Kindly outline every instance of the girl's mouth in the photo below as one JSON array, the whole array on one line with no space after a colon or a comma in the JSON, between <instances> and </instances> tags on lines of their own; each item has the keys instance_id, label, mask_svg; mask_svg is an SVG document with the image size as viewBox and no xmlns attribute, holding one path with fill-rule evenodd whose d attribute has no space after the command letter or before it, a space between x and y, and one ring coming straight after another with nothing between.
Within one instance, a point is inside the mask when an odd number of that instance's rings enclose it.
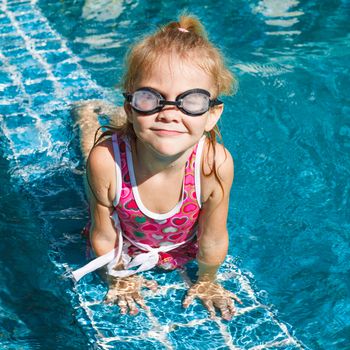
<instances>
[{"instance_id":1,"label":"girl's mouth","mask_svg":"<svg viewBox=\"0 0 350 350\"><path fill-rule=\"evenodd\" d=\"M155 129L150 129L155 133L160 135L175 136L185 133L184 132L175 130L163 129L153 128Z\"/></svg>"}]
</instances>

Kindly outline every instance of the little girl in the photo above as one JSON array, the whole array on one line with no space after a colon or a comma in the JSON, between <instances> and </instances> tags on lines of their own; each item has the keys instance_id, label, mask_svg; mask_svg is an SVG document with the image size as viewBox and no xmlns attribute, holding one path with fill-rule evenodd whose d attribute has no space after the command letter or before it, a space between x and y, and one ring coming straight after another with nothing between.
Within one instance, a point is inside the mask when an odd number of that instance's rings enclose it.
<instances>
[{"instance_id":1,"label":"little girl","mask_svg":"<svg viewBox=\"0 0 350 350\"><path fill-rule=\"evenodd\" d=\"M146 280L137 273L157 266L166 269L180 268L190 260L198 259L198 280L189 290L183 302L183 307L188 307L196 296L200 298L213 318L217 307L225 319L230 319L235 311L233 299L242 302L232 293L227 291L216 282L216 273L227 253L228 245L227 219L229 195L233 177L233 161L229 152L221 145L216 142L217 124L223 110L223 104L217 96L232 92L234 78L225 66L218 50L207 39L202 25L192 17L182 16L178 22L172 22L136 44L128 54L126 72L123 80L125 120L119 115L118 124L103 134L92 148L87 160L87 190L91 213L90 241L97 259L73 273L76 281L87 273L106 265L110 283L107 300L115 302L120 306L122 313L137 314L137 305L147 308L140 293L142 285L154 290L158 287L155 282ZM80 117L83 151L88 152L90 147L87 139L94 122L87 119L99 109L81 109Z\"/></svg>"}]
</instances>

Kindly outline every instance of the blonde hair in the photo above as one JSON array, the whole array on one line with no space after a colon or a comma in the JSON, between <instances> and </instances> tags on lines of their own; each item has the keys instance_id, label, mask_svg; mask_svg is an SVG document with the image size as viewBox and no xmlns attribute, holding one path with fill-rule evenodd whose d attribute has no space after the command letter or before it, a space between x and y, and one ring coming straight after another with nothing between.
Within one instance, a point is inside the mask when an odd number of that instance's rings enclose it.
<instances>
[{"instance_id":1,"label":"blonde hair","mask_svg":"<svg viewBox=\"0 0 350 350\"><path fill-rule=\"evenodd\" d=\"M221 53L208 39L203 26L196 18L182 15L178 22L171 22L161 28L152 35L146 37L135 45L131 49L126 57L126 70L122 82L122 87L125 91L132 92L135 88L139 80L156 65L160 57L166 54L175 54L184 60L189 59L197 65L212 77L215 88L215 97L221 94L228 94L232 93L236 82L232 74L226 67Z\"/></svg>"},{"instance_id":2,"label":"blonde hair","mask_svg":"<svg viewBox=\"0 0 350 350\"><path fill-rule=\"evenodd\" d=\"M181 15L178 22L171 22L161 28L151 35L147 36L135 44L129 51L127 55L125 64L126 68L121 84L121 88L126 92L132 92L136 89L138 82L149 74L162 56L174 54L184 60L188 60L195 64L212 78L215 94L214 98L220 95L227 95L232 93L236 90L237 83L233 75L225 64L223 56L217 47L216 47L208 40L207 35L203 26L195 17L187 15ZM209 152L212 146L215 158L215 147L217 136L221 137L219 129L216 125L215 128L206 134L210 142ZM121 127L113 129L120 133L134 138L135 134L131 123L127 121L126 124ZM209 175L213 173L220 183L216 169L215 161ZM112 131L105 134L111 134Z\"/></svg>"}]
</instances>

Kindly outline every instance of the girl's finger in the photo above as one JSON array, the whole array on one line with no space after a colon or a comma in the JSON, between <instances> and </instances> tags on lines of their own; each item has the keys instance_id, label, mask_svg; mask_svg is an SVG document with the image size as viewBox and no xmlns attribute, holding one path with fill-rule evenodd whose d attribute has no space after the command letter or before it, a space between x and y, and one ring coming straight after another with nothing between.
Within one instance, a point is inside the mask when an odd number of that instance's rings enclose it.
<instances>
[{"instance_id":1,"label":"girl's finger","mask_svg":"<svg viewBox=\"0 0 350 350\"><path fill-rule=\"evenodd\" d=\"M197 292L197 290L196 289L192 287L193 288L191 288L187 291L187 295L190 296L194 296Z\"/></svg>"},{"instance_id":2,"label":"girl's finger","mask_svg":"<svg viewBox=\"0 0 350 350\"><path fill-rule=\"evenodd\" d=\"M232 316L233 316L232 312L231 312L227 302L225 299L225 302L223 302L219 303L218 307L221 313L223 319L227 320L231 320Z\"/></svg>"},{"instance_id":3,"label":"girl's finger","mask_svg":"<svg viewBox=\"0 0 350 350\"><path fill-rule=\"evenodd\" d=\"M143 285L154 292L157 290L158 286L157 282L153 280L148 280L144 279L143 281Z\"/></svg>"},{"instance_id":4,"label":"girl's finger","mask_svg":"<svg viewBox=\"0 0 350 350\"><path fill-rule=\"evenodd\" d=\"M232 315L232 316L236 313L236 309L233 301L231 301L233 300L229 298L227 301L227 305L229 310Z\"/></svg>"},{"instance_id":5,"label":"girl's finger","mask_svg":"<svg viewBox=\"0 0 350 350\"><path fill-rule=\"evenodd\" d=\"M234 299L236 301L241 304L243 304L243 303L238 297L238 296L233 293L229 291L227 291L227 293L229 297Z\"/></svg>"},{"instance_id":6,"label":"girl's finger","mask_svg":"<svg viewBox=\"0 0 350 350\"><path fill-rule=\"evenodd\" d=\"M114 303L117 297L115 291L114 292L111 288L111 290L109 290L105 298L105 303Z\"/></svg>"},{"instance_id":7,"label":"girl's finger","mask_svg":"<svg viewBox=\"0 0 350 350\"><path fill-rule=\"evenodd\" d=\"M208 299L206 299L202 300L202 301L204 305L207 309L209 313L211 318L214 318L216 314L215 315L215 310L212 300Z\"/></svg>"},{"instance_id":8,"label":"girl's finger","mask_svg":"<svg viewBox=\"0 0 350 350\"><path fill-rule=\"evenodd\" d=\"M194 299L194 296L189 294L189 292L184 299L183 304L182 304L184 308L186 308L190 305L191 305Z\"/></svg>"},{"instance_id":9,"label":"girl's finger","mask_svg":"<svg viewBox=\"0 0 350 350\"><path fill-rule=\"evenodd\" d=\"M127 303L125 299L125 297L120 297L117 302L117 303L120 308L121 315L122 314L126 314L127 312Z\"/></svg>"},{"instance_id":10,"label":"girl's finger","mask_svg":"<svg viewBox=\"0 0 350 350\"><path fill-rule=\"evenodd\" d=\"M222 317L223 318L227 320L231 319L232 317L232 315L228 306L228 300L231 300L228 298L215 298L214 301L214 305L220 310Z\"/></svg>"},{"instance_id":11,"label":"girl's finger","mask_svg":"<svg viewBox=\"0 0 350 350\"><path fill-rule=\"evenodd\" d=\"M137 308L133 298L129 296L128 296L124 299L126 299L127 305L128 306L130 315L134 315L138 314L139 310Z\"/></svg>"},{"instance_id":12,"label":"girl's finger","mask_svg":"<svg viewBox=\"0 0 350 350\"><path fill-rule=\"evenodd\" d=\"M222 318L228 321L232 319L233 314L231 312L228 307L223 307L225 308L220 308L220 310Z\"/></svg>"},{"instance_id":13,"label":"girl's finger","mask_svg":"<svg viewBox=\"0 0 350 350\"><path fill-rule=\"evenodd\" d=\"M134 298L135 302L142 308L145 310L149 310L149 308L145 303L144 299L138 294L139 295L135 295Z\"/></svg>"}]
</instances>

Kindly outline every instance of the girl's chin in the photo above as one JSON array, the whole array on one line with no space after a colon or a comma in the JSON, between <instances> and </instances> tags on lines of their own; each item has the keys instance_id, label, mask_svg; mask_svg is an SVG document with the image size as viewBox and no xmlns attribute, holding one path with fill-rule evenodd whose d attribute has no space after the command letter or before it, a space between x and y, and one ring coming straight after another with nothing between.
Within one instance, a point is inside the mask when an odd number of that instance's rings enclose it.
<instances>
[{"instance_id":1,"label":"girl's chin","mask_svg":"<svg viewBox=\"0 0 350 350\"><path fill-rule=\"evenodd\" d=\"M174 141L170 142L158 142L150 144L149 143L149 148L155 153L159 156L167 158L172 157L180 156L189 149L192 145L189 145L189 147L185 147L184 142L178 141L174 142Z\"/></svg>"},{"instance_id":2,"label":"girl's chin","mask_svg":"<svg viewBox=\"0 0 350 350\"><path fill-rule=\"evenodd\" d=\"M141 148L145 147L144 152L148 150L157 155L157 157L163 157L167 158L180 156L190 149L199 141L195 137L191 136L187 133L178 133L175 137L173 134L169 135L158 135L152 133L152 135L145 135L145 137L141 137L144 135L140 135L139 140L142 144Z\"/></svg>"}]
</instances>

